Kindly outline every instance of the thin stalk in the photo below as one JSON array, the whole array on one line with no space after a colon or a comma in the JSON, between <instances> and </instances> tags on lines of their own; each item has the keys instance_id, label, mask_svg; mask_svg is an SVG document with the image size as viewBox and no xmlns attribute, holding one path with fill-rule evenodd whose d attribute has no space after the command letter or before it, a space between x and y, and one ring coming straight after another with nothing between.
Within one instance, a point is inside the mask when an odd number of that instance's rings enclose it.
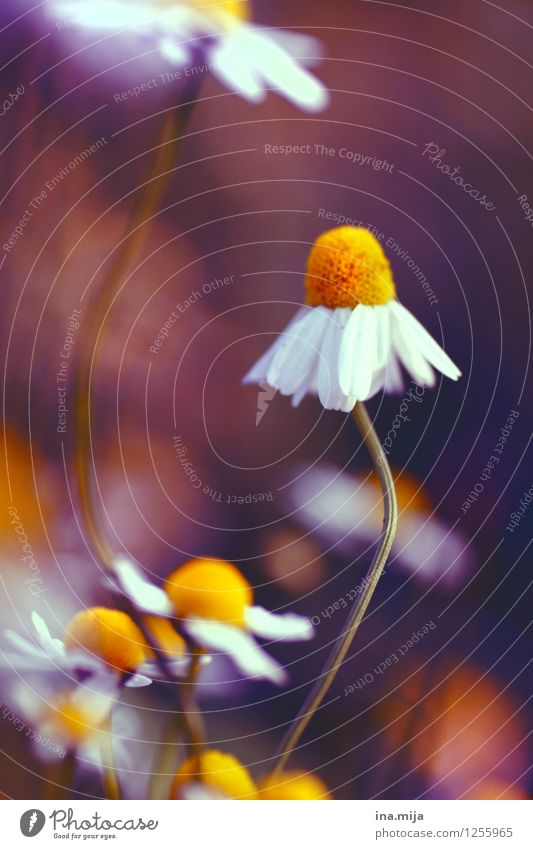
<instances>
[{"instance_id":1,"label":"thin stalk","mask_svg":"<svg viewBox=\"0 0 533 849\"><path fill-rule=\"evenodd\" d=\"M114 760L112 730L110 721L105 729L103 729L100 744L102 763L102 780L105 797L111 800L121 800L121 791L119 779Z\"/></svg>"},{"instance_id":2,"label":"thin stalk","mask_svg":"<svg viewBox=\"0 0 533 849\"><path fill-rule=\"evenodd\" d=\"M396 533L397 517L397 504L392 474L386 456L363 403L358 402L353 411L353 417L372 459L375 471L382 489L384 504L384 519L378 547L366 577L365 586L348 618L346 623L322 672L282 742L272 774L276 775L283 770L289 758L326 695L342 663L348 652L374 593L382 573Z\"/></svg>"},{"instance_id":3,"label":"thin stalk","mask_svg":"<svg viewBox=\"0 0 533 849\"><path fill-rule=\"evenodd\" d=\"M92 478L90 462L92 455L91 432L91 383L93 364L97 356L97 350L104 334L103 328L119 288L142 248L147 230L147 223L155 213L164 191L183 138L184 131L198 96L200 77L194 74L191 84L185 93L182 106L165 117L160 129L142 183L142 187L131 212L127 233L100 288L90 316L79 361L75 389L75 418L76 422L74 460L80 506L86 529L95 553L105 569L110 570L114 554L102 530L93 494Z\"/></svg>"}]
</instances>

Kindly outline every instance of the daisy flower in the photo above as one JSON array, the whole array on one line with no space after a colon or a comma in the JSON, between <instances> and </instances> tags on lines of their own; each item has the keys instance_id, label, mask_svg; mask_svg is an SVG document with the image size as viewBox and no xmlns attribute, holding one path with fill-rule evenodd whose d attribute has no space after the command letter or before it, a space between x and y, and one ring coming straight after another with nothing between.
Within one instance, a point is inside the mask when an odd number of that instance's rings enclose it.
<instances>
[{"instance_id":1,"label":"daisy flower","mask_svg":"<svg viewBox=\"0 0 533 849\"><path fill-rule=\"evenodd\" d=\"M398 302L390 265L378 240L366 228L343 226L324 233L316 241L309 255L306 280L307 302L297 313L283 333L245 376L244 383L266 384L291 398L296 407L306 394L316 394L325 408L350 412L358 401L365 401L380 391L397 392L404 388L400 364L408 371L419 385L434 386L435 380L434 367L453 380L460 378L460 372L448 356L412 314Z\"/></svg>"},{"instance_id":2,"label":"daisy flower","mask_svg":"<svg viewBox=\"0 0 533 849\"><path fill-rule=\"evenodd\" d=\"M11 688L8 698L14 709L19 711L32 730L28 735L42 760L52 760L73 752L93 766L101 762L101 747L102 735L109 734L110 714L116 700L116 688L112 686L109 676L91 678L90 686L82 685L54 691L47 687L38 692L25 684L19 683Z\"/></svg>"},{"instance_id":3,"label":"daisy flower","mask_svg":"<svg viewBox=\"0 0 533 849\"><path fill-rule=\"evenodd\" d=\"M353 555L355 550L371 546L379 533L382 521L382 498L377 481L344 472L324 462L309 469L300 469L290 487L288 495L289 506L298 522L329 545L345 554ZM458 531L437 517L420 481L410 474L393 470L399 513L398 527L392 549L394 557L391 565L413 576L414 580L426 585L437 583L450 592L465 583L472 569L473 559L468 540Z\"/></svg>"},{"instance_id":4,"label":"daisy flower","mask_svg":"<svg viewBox=\"0 0 533 849\"><path fill-rule=\"evenodd\" d=\"M52 14L88 30L109 32L149 40L166 60L175 65L184 66L191 62L198 63L198 54L222 84L251 102L263 102L268 90L273 89L300 108L317 112L326 106L328 97L324 86L311 75L296 56L303 54L311 58L303 61L311 64L318 55L316 40L303 36L262 29L250 22L251 12L248 0L178 0L174 2L133 0L50 0L49 5Z\"/></svg>"},{"instance_id":5,"label":"daisy flower","mask_svg":"<svg viewBox=\"0 0 533 849\"><path fill-rule=\"evenodd\" d=\"M32 617L35 639L31 641L11 630L5 632L6 638L15 652L3 652L4 664L21 671L53 673L57 671L66 673L75 680L82 681L92 676L108 677L115 682L115 686L138 687L149 685L157 672L157 668L144 636L133 620L124 612L101 607L85 609L75 615L67 626L63 640L52 636L46 623L38 613L33 612ZM168 653L173 671L185 669L184 642L167 621L148 618L147 625L161 649Z\"/></svg>"},{"instance_id":6,"label":"daisy flower","mask_svg":"<svg viewBox=\"0 0 533 849\"><path fill-rule=\"evenodd\" d=\"M245 766L235 756L211 748L198 756L189 758L181 764L174 777L169 798L177 800L205 800L226 799L255 800L257 796L257 789L253 780Z\"/></svg>"},{"instance_id":7,"label":"daisy flower","mask_svg":"<svg viewBox=\"0 0 533 849\"><path fill-rule=\"evenodd\" d=\"M180 629L197 646L207 650L227 653L241 672L248 677L266 678L281 686L288 679L285 670L258 645L254 636L275 641L307 641L313 637L313 626L307 618L291 613L275 614L253 604L253 589L234 564L218 559L197 558L183 564L166 579L163 592L145 579L138 569L128 559L120 558L115 563L115 572L119 586L137 608L142 612L176 617Z\"/></svg>"}]
</instances>

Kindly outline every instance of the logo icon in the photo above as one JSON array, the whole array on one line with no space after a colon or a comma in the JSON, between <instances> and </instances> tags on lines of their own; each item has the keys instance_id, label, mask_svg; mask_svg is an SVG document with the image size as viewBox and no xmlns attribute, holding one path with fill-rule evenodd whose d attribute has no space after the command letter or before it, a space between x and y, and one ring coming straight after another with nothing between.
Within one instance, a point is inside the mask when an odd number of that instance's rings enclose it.
<instances>
[{"instance_id":1,"label":"logo icon","mask_svg":"<svg viewBox=\"0 0 533 849\"><path fill-rule=\"evenodd\" d=\"M35 809L30 809L22 814L20 821L20 829L23 835L27 837L33 837L40 833L44 826L46 821L46 816L41 810Z\"/></svg>"},{"instance_id":2,"label":"logo icon","mask_svg":"<svg viewBox=\"0 0 533 849\"><path fill-rule=\"evenodd\" d=\"M265 381L260 382L260 390L258 394L258 400L256 420L256 427L259 425L263 417L267 411L271 401L273 400L276 395L278 390L271 386Z\"/></svg>"}]
</instances>

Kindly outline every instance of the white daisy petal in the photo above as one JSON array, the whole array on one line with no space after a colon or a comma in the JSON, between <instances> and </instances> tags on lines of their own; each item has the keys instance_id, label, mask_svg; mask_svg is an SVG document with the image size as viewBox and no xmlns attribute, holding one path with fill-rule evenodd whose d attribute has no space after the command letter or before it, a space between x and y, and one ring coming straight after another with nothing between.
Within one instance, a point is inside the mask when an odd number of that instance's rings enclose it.
<instances>
[{"instance_id":1,"label":"white daisy petal","mask_svg":"<svg viewBox=\"0 0 533 849\"><path fill-rule=\"evenodd\" d=\"M48 659L48 656L44 653L42 649L10 629L6 629L4 633L5 637L11 644L15 648L24 655L27 655L35 659Z\"/></svg>"},{"instance_id":2,"label":"white daisy petal","mask_svg":"<svg viewBox=\"0 0 533 849\"><path fill-rule=\"evenodd\" d=\"M161 55L173 64L182 66L186 64L190 57L190 53L186 46L175 41L169 38L163 38L159 44L159 48Z\"/></svg>"},{"instance_id":3,"label":"white daisy petal","mask_svg":"<svg viewBox=\"0 0 533 849\"><path fill-rule=\"evenodd\" d=\"M366 397L370 388L377 358L377 350L376 339L377 323L373 307L358 305L352 312L343 335L340 352L339 363L339 381L342 391L347 395L352 395L361 400Z\"/></svg>"},{"instance_id":4,"label":"white daisy petal","mask_svg":"<svg viewBox=\"0 0 533 849\"><path fill-rule=\"evenodd\" d=\"M48 627L43 619L36 611L32 611L31 617L37 636L39 642L44 652L53 658L62 658L65 654L65 649L64 644L61 640L52 637Z\"/></svg>"},{"instance_id":5,"label":"white daisy petal","mask_svg":"<svg viewBox=\"0 0 533 849\"><path fill-rule=\"evenodd\" d=\"M319 327L320 323L312 309L302 308L298 313L298 320L294 322L282 334L283 342L274 355L267 372L267 383L283 391L281 383L285 384L286 373L293 374L294 364L298 362L298 351L310 348L304 340L307 334L312 333L313 329ZM283 394L290 394L289 391Z\"/></svg>"},{"instance_id":6,"label":"white daisy petal","mask_svg":"<svg viewBox=\"0 0 533 849\"><path fill-rule=\"evenodd\" d=\"M260 83L258 72L251 59L234 38L229 37L224 39L211 50L210 61L213 67L213 72L222 84L239 94L252 103L261 103L266 97L264 89Z\"/></svg>"},{"instance_id":7,"label":"white daisy petal","mask_svg":"<svg viewBox=\"0 0 533 849\"><path fill-rule=\"evenodd\" d=\"M242 27L240 33L239 48L253 56L256 66L256 70L267 84L277 89L296 105L301 108L310 111L319 111L327 107L329 96L326 89L319 81L303 68L278 44L268 36L251 27Z\"/></svg>"},{"instance_id":8,"label":"white daisy petal","mask_svg":"<svg viewBox=\"0 0 533 849\"><path fill-rule=\"evenodd\" d=\"M299 321L308 310L303 307L298 310L282 333L278 336L274 342L248 372L243 379L243 384L260 383L266 380L269 367L276 353L285 343L285 336Z\"/></svg>"},{"instance_id":9,"label":"white daisy petal","mask_svg":"<svg viewBox=\"0 0 533 849\"><path fill-rule=\"evenodd\" d=\"M328 319L320 351L320 359L318 369L318 395L323 406L327 409L340 409L346 397L339 384L339 362L340 348L344 329L352 310L339 308L328 312Z\"/></svg>"},{"instance_id":10,"label":"white daisy petal","mask_svg":"<svg viewBox=\"0 0 533 849\"><path fill-rule=\"evenodd\" d=\"M277 663L261 648L257 644L252 636L242 629L223 623L211 620L199 619L188 619L183 622L183 627L196 643L209 649L224 652L230 655L238 668L248 677L265 678L279 685L286 683L287 677L285 670Z\"/></svg>"},{"instance_id":11,"label":"white daisy petal","mask_svg":"<svg viewBox=\"0 0 533 849\"><path fill-rule=\"evenodd\" d=\"M391 306L397 320L403 323L409 333L410 332L416 341L421 352L431 364L445 375L451 379L456 380L461 377L461 373L457 367L441 347L409 310L397 301L392 301Z\"/></svg>"},{"instance_id":12,"label":"white daisy petal","mask_svg":"<svg viewBox=\"0 0 533 849\"><path fill-rule=\"evenodd\" d=\"M152 678L138 673L130 677L125 683L125 687L130 688L140 688L148 686L152 683Z\"/></svg>"},{"instance_id":13,"label":"white daisy petal","mask_svg":"<svg viewBox=\"0 0 533 849\"><path fill-rule=\"evenodd\" d=\"M309 619L292 613L276 614L258 606L251 606L246 609L245 619L248 626L253 633L262 638L267 639L285 641L306 641L312 639L314 635L314 628Z\"/></svg>"},{"instance_id":14,"label":"white daisy petal","mask_svg":"<svg viewBox=\"0 0 533 849\"><path fill-rule=\"evenodd\" d=\"M419 384L430 387L434 386L435 382L435 376L431 367L425 358L420 352L411 334L406 328L402 321L398 320L395 314L392 329L392 340L395 352L397 356L401 361L406 369L415 380Z\"/></svg>"},{"instance_id":15,"label":"white daisy petal","mask_svg":"<svg viewBox=\"0 0 533 849\"><path fill-rule=\"evenodd\" d=\"M131 561L124 557L114 559L113 569L121 591L131 600L138 610L150 614L164 616L170 616L173 611L172 605L164 590L147 580L141 571Z\"/></svg>"}]
</instances>

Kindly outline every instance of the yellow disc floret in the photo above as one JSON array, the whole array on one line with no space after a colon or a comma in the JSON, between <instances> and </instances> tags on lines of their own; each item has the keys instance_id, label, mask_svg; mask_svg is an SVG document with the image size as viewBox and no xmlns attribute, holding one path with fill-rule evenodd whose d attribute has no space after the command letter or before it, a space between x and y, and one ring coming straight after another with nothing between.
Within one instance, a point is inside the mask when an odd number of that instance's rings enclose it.
<instances>
[{"instance_id":1,"label":"yellow disc floret","mask_svg":"<svg viewBox=\"0 0 533 849\"><path fill-rule=\"evenodd\" d=\"M326 800L331 798L327 788L320 778L312 773L307 773L296 771L287 771L274 776L267 776L258 783L258 798L262 800Z\"/></svg>"},{"instance_id":2,"label":"yellow disc floret","mask_svg":"<svg viewBox=\"0 0 533 849\"><path fill-rule=\"evenodd\" d=\"M68 745L78 745L95 732L95 723L89 712L73 702L68 695L59 698L55 704L51 705L43 719L43 731L58 738Z\"/></svg>"},{"instance_id":3,"label":"yellow disc floret","mask_svg":"<svg viewBox=\"0 0 533 849\"><path fill-rule=\"evenodd\" d=\"M177 632L169 620L154 616L146 616L144 620L148 630L156 647L171 656L182 656L185 651L185 640ZM150 651L150 657L154 653Z\"/></svg>"},{"instance_id":4,"label":"yellow disc floret","mask_svg":"<svg viewBox=\"0 0 533 849\"><path fill-rule=\"evenodd\" d=\"M214 18L224 15L229 16L239 21L248 21L250 18L250 10L248 0L189 0L194 9L209 17Z\"/></svg>"},{"instance_id":5,"label":"yellow disc floret","mask_svg":"<svg viewBox=\"0 0 533 849\"><path fill-rule=\"evenodd\" d=\"M143 634L131 618L125 612L99 607L95 607L82 611L75 615L67 627L65 637L65 646L67 650L84 650L99 657L116 670L123 672L131 672L144 662L149 651Z\"/></svg>"},{"instance_id":6,"label":"yellow disc floret","mask_svg":"<svg viewBox=\"0 0 533 849\"><path fill-rule=\"evenodd\" d=\"M183 789L186 785L199 782L221 795L231 799L250 800L258 798L255 785L247 769L233 755L214 750L208 750L197 757L191 757L182 764L175 775L170 796L173 800L183 798Z\"/></svg>"},{"instance_id":7,"label":"yellow disc floret","mask_svg":"<svg viewBox=\"0 0 533 849\"><path fill-rule=\"evenodd\" d=\"M189 561L173 572L166 581L165 589L175 607L176 613L180 618L196 617L216 620L241 627L245 627L245 610L253 601L252 587L234 565L223 560L199 558Z\"/></svg>"},{"instance_id":8,"label":"yellow disc floret","mask_svg":"<svg viewBox=\"0 0 533 849\"><path fill-rule=\"evenodd\" d=\"M343 307L355 308L359 304L371 306L383 305L395 297L396 292L390 265L379 242L369 230L360 227L344 226L328 231L317 238L308 258L306 282L307 302L310 306L322 305L330 308Z\"/></svg>"}]
</instances>

